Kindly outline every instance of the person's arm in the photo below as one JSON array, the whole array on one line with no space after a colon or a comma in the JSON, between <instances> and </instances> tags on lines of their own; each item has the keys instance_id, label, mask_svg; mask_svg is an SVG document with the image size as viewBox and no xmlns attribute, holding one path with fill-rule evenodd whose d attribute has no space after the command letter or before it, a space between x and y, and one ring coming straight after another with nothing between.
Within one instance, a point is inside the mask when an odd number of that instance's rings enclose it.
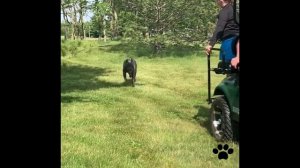
<instances>
[{"instance_id":1,"label":"person's arm","mask_svg":"<svg viewBox=\"0 0 300 168\"><path fill-rule=\"evenodd\" d=\"M206 54L208 55L211 51L211 50L219 38L220 40L223 34L223 32L228 20L228 14L224 8L224 10L222 9L219 14L217 24L214 32L213 35L209 41L209 44L207 45L205 49L206 49Z\"/></svg>"},{"instance_id":2,"label":"person's arm","mask_svg":"<svg viewBox=\"0 0 300 168\"><path fill-rule=\"evenodd\" d=\"M238 39L236 46L236 57L235 57L231 60L231 64L236 70L238 63L239 65L239 57L240 53L239 46L239 41Z\"/></svg>"}]
</instances>

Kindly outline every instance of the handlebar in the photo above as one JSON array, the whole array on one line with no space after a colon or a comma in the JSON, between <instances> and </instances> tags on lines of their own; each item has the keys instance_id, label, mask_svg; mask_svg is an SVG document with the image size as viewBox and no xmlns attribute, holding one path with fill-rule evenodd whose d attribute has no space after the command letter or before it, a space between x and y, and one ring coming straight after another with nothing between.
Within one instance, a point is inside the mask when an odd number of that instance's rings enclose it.
<instances>
[{"instance_id":1,"label":"handlebar","mask_svg":"<svg viewBox=\"0 0 300 168\"><path fill-rule=\"evenodd\" d=\"M210 71L213 71L217 74L227 74L238 73L240 71L239 64L238 64L237 68L235 68L232 66L231 65L231 64L227 62L228 63L219 62L218 67L216 68L211 68Z\"/></svg>"}]
</instances>

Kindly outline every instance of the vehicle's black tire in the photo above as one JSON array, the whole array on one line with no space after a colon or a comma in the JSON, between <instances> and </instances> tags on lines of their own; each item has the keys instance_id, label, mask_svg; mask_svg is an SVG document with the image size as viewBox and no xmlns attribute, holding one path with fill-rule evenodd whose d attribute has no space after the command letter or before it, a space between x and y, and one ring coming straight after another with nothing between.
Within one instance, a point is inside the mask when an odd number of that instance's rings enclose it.
<instances>
[{"instance_id":1,"label":"vehicle's black tire","mask_svg":"<svg viewBox=\"0 0 300 168\"><path fill-rule=\"evenodd\" d=\"M230 110L228 104L224 98L223 97L219 97L215 99L214 99L211 106L210 112L211 116L210 120L211 130L212 135L219 141L232 141L233 139L233 132L230 114Z\"/></svg>"}]
</instances>

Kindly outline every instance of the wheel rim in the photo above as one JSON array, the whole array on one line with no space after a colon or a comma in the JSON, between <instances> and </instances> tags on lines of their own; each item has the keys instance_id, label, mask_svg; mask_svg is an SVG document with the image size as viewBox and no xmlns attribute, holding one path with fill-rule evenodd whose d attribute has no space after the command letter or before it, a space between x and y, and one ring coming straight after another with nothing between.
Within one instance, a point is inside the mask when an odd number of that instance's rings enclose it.
<instances>
[{"instance_id":1,"label":"wheel rim","mask_svg":"<svg viewBox=\"0 0 300 168\"><path fill-rule=\"evenodd\" d=\"M222 123L221 116L222 113L220 109L216 107L213 107L212 114L212 124L211 122L212 127L212 131L216 138L218 139L222 139L223 135L222 126L221 127Z\"/></svg>"}]
</instances>

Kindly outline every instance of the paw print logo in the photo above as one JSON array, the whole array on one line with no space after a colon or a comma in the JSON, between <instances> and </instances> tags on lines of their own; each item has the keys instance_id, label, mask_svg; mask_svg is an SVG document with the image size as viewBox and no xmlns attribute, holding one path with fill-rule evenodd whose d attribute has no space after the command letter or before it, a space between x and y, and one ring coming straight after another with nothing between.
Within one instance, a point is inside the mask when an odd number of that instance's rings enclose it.
<instances>
[{"instance_id":1,"label":"paw print logo","mask_svg":"<svg viewBox=\"0 0 300 168\"><path fill-rule=\"evenodd\" d=\"M220 144L216 147L218 148L214 148L213 151L214 154L218 154L218 157L220 160L223 159L227 160L228 158L228 154L232 154L233 153L233 149L231 148L229 148L229 147L226 143L223 147L222 144ZM223 148L224 150L225 151L221 151ZM219 152L220 150L221 152Z\"/></svg>"}]
</instances>

